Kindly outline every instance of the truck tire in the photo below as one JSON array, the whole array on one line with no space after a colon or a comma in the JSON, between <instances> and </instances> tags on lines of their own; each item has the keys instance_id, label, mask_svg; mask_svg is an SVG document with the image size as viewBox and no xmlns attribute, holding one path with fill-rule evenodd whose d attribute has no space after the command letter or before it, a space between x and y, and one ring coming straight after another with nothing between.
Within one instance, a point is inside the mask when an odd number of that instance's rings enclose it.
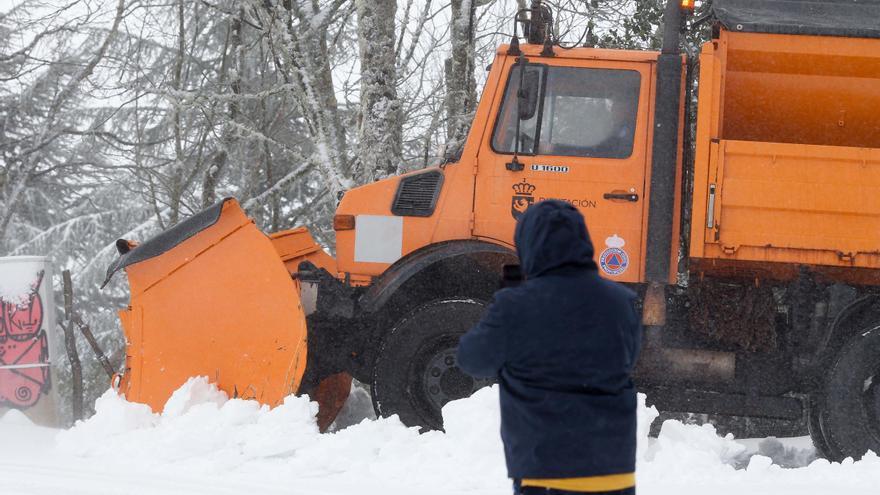
<instances>
[{"instance_id":1,"label":"truck tire","mask_svg":"<svg viewBox=\"0 0 880 495\"><path fill-rule=\"evenodd\" d=\"M828 373L819 409L818 424L827 447L826 456L833 460L839 461L847 457L859 458L869 450L880 453L880 326L874 326L852 337L837 354Z\"/></svg>"},{"instance_id":2,"label":"truck tire","mask_svg":"<svg viewBox=\"0 0 880 495\"><path fill-rule=\"evenodd\" d=\"M387 334L380 345L373 370L372 393L373 406L377 414L385 418L397 414L401 421L408 426L419 426L423 430L442 429L441 409L447 402L469 396L478 389L492 382L487 380L475 380L458 369L455 362L455 354L460 337L478 321L483 314L485 302L467 298L444 298L420 306L397 322Z\"/></svg>"}]
</instances>

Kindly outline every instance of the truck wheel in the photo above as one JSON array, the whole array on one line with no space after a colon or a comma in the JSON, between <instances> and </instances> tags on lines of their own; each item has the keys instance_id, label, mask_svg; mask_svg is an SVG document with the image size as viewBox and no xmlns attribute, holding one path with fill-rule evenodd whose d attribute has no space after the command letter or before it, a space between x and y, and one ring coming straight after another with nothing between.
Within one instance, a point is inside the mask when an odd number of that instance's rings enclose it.
<instances>
[{"instance_id":1,"label":"truck wheel","mask_svg":"<svg viewBox=\"0 0 880 495\"><path fill-rule=\"evenodd\" d=\"M490 384L491 380L476 380L465 374L456 365L455 356L459 338L480 319L486 305L481 301L464 298L447 298L422 305L398 322L386 335L378 351L373 373L372 394L373 405L378 416L387 417L397 414L406 426L420 426L423 430L443 428L441 409L447 402L469 396L478 389Z\"/></svg>"},{"instance_id":2,"label":"truck wheel","mask_svg":"<svg viewBox=\"0 0 880 495\"><path fill-rule=\"evenodd\" d=\"M869 450L880 453L880 326L876 326L854 336L839 352L829 372L819 410L818 423L827 446L827 456L833 460L841 460L847 457L859 458Z\"/></svg>"}]
</instances>

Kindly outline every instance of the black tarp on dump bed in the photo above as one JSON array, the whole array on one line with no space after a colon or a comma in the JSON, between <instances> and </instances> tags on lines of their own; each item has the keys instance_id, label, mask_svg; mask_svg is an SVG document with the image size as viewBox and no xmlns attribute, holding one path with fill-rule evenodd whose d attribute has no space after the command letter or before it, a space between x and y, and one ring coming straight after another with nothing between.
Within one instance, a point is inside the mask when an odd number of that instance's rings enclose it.
<instances>
[{"instance_id":1,"label":"black tarp on dump bed","mask_svg":"<svg viewBox=\"0 0 880 495\"><path fill-rule=\"evenodd\" d=\"M867 38L880 38L880 0L714 0L712 8L715 15L724 27L731 31L757 32L764 33L839 36Z\"/></svg>"}]
</instances>

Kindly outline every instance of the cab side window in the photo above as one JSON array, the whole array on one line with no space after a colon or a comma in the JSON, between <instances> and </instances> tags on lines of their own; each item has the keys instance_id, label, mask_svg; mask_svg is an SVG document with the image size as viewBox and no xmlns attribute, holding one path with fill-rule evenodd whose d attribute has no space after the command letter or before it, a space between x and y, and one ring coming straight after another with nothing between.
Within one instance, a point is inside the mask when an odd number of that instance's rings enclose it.
<instances>
[{"instance_id":1,"label":"cab side window","mask_svg":"<svg viewBox=\"0 0 880 495\"><path fill-rule=\"evenodd\" d=\"M542 91L541 105L533 122L520 122L520 154L569 156L624 159L632 154L638 110L640 87L640 73L630 70L563 67L549 67ZM520 78L512 72L493 138L493 149L500 153L513 153L515 146L514 138L516 122L516 90L511 91Z\"/></svg>"},{"instance_id":2,"label":"cab side window","mask_svg":"<svg viewBox=\"0 0 880 495\"><path fill-rule=\"evenodd\" d=\"M503 153L513 153L516 148L517 119L518 114L517 97L520 87L520 66L516 65L511 68L499 117L493 137L492 148ZM537 141L541 102L539 97L538 109L531 118L519 121L519 153L528 155L537 154ZM534 74L539 82L539 96L544 93L543 88L546 66L540 65L526 65L526 74Z\"/></svg>"}]
</instances>

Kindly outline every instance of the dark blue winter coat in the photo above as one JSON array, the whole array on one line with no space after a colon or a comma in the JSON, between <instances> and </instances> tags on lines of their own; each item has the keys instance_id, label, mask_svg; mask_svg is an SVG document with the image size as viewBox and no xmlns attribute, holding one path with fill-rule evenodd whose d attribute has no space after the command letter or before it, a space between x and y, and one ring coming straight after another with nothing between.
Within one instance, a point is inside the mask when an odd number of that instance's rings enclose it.
<instances>
[{"instance_id":1,"label":"dark blue winter coat","mask_svg":"<svg viewBox=\"0 0 880 495\"><path fill-rule=\"evenodd\" d=\"M640 349L641 327L634 306L635 294L621 285L600 278L593 257L594 251L582 215L571 205L558 201L546 201L530 206L516 227L515 242L526 281L519 286L498 291L481 321L461 339L457 355L459 368L474 377L497 377L500 384L501 430L510 478L569 478L634 472L636 439L636 394L630 375Z\"/></svg>"}]
</instances>

